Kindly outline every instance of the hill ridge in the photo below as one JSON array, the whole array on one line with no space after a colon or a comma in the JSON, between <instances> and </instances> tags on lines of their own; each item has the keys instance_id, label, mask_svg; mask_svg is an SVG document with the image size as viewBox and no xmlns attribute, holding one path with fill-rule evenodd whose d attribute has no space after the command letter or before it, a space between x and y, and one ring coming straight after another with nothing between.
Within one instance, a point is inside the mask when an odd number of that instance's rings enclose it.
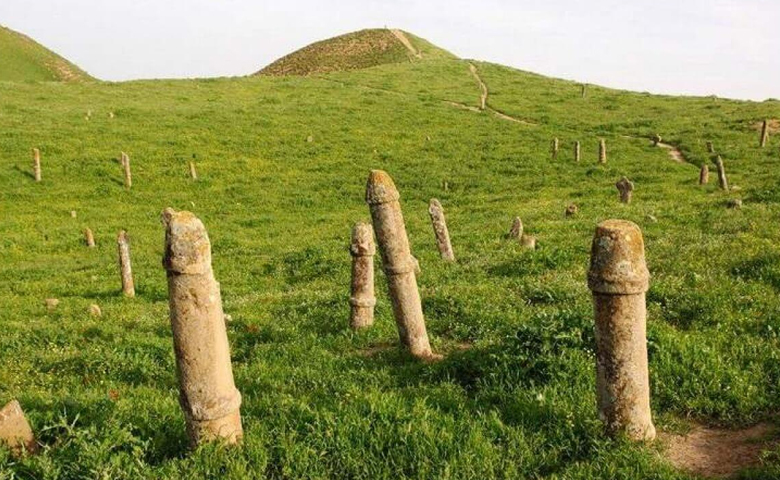
<instances>
[{"instance_id":1,"label":"hill ridge","mask_svg":"<svg viewBox=\"0 0 780 480\"><path fill-rule=\"evenodd\" d=\"M2 54L3 62L0 66L0 80L11 81L53 81L72 82L92 80L91 76L74 64L30 37L0 24L0 54Z\"/></svg>"}]
</instances>

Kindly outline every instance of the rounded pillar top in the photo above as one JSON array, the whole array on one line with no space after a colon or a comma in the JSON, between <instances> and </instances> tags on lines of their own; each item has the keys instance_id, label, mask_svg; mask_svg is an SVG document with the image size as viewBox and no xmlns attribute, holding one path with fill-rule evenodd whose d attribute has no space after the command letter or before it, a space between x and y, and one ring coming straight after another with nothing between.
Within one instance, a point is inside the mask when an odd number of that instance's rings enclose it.
<instances>
[{"instance_id":1,"label":"rounded pillar top","mask_svg":"<svg viewBox=\"0 0 780 480\"><path fill-rule=\"evenodd\" d=\"M353 256L374 256L376 249L373 239L373 229L371 225L361 222L359 222L353 227L350 251Z\"/></svg>"},{"instance_id":2,"label":"rounded pillar top","mask_svg":"<svg viewBox=\"0 0 780 480\"><path fill-rule=\"evenodd\" d=\"M391 177L384 170L371 170L367 183L365 200L369 205L373 205L387 203L399 200L400 195Z\"/></svg>"},{"instance_id":3,"label":"rounded pillar top","mask_svg":"<svg viewBox=\"0 0 780 480\"><path fill-rule=\"evenodd\" d=\"M177 212L169 207L162 212L162 219L166 229L165 251L163 265L167 271L182 274L203 274L211 269L211 250L208 235L202 222L193 213L185 211Z\"/></svg>"},{"instance_id":4,"label":"rounded pillar top","mask_svg":"<svg viewBox=\"0 0 780 480\"><path fill-rule=\"evenodd\" d=\"M631 221L613 219L602 222L596 228L592 244L590 268L588 274L588 286L594 292L598 293L623 295L628 294L636 294L646 292L649 287L649 274L645 261L643 237L640 228Z\"/></svg>"}]
</instances>

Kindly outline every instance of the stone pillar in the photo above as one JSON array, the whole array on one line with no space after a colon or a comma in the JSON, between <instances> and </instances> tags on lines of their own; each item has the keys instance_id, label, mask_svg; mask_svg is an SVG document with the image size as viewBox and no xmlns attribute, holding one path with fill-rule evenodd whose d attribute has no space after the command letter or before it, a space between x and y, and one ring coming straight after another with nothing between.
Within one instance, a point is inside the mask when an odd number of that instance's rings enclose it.
<instances>
[{"instance_id":1,"label":"stone pillar","mask_svg":"<svg viewBox=\"0 0 780 480\"><path fill-rule=\"evenodd\" d=\"M230 444L237 444L243 436L240 414L241 396L234 383L227 335L219 288L212 271L210 241L202 222L190 212L176 212L168 207L163 213L163 221L166 229L163 265L167 272L170 314L180 393L180 404L184 413L188 435L193 446L209 441L220 440Z\"/></svg>"},{"instance_id":2,"label":"stone pillar","mask_svg":"<svg viewBox=\"0 0 780 480\"><path fill-rule=\"evenodd\" d=\"M41 164L40 151L36 148L32 148L33 164L33 168L34 178L36 182L40 182L42 177L41 172Z\"/></svg>"},{"instance_id":3,"label":"stone pillar","mask_svg":"<svg viewBox=\"0 0 780 480\"><path fill-rule=\"evenodd\" d=\"M632 193L634 189L634 184L624 176L617 183L616 181L616 186L620 193L620 198L621 202L627 204L631 202L632 197Z\"/></svg>"},{"instance_id":4,"label":"stone pillar","mask_svg":"<svg viewBox=\"0 0 780 480\"><path fill-rule=\"evenodd\" d=\"M727 191L729 190L729 188L724 165L722 159L720 155L717 155L715 162L716 164L719 183L721 189Z\"/></svg>"},{"instance_id":5,"label":"stone pillar","mask_svg":"<svg viewBox=\"0 0 780 480\"><path fill-rule=\"evenodd\" d=\"M762 126L760 141L760 147L763 148L766 146L768 139L768 133L769 135L768 126L768 120L764 119Z\"/></svg>"},{"instance_id":6,"label":"stone pillar","mask_svg":"<svg viewBox=\"0 0 780 480\"><path fill-rule=\"evenodd\" d=\"M360 222L353 227L350 249L350 253L352 257L352 274L350 303L351 309L350 326L355 329L371 326L374 321L374 309L376 302L374 283L374 255L376 250L371 225Z\"/></svg>"},{"instance_id":7,"label":"stone pillar","mask_svg":"<svg viewBox=\"0 0 780 480\"><path fill-rule=\"evenodd\" d=\"M131 265L129 240L126 231L123 230L119 232L117 239L119 262L123 294L127 297L134 297L135 295L134 284Z\"/></svg>"},{"instance_id":8,"label":"stone pillar","mask_svg":"<svg viewBox=\"0 0 780 480\"><path fill-rule=\"evenodd\" d=\"M442 206L438 199L431 199L429 205L429 212L438 248L442 259L449 261L454 261L455 259Z\"/></svg>"},{"instance_id":9,"label":"stone pillar","mask_svg":"<svg viewBox=\"0 0 780 480\"><path fill-rule=\"evenodd\" d=\"M700 171L699 180L699 185L705 185L708 183L709 177L709 169L707 164L705 163L706 164L702 164Z\"/></svg>"},{"instance_id":10,"label":"stone pillar","mask_svg":"<svg viewBox=\"0 0 780 480\"><path fill-rule=\"evenodd\" d=\"M597 372L597 401L600 419L604 422L607 432L612 435L625 434L632 441L654 440L656 432L651 417L649 391L649 378L646 339L646 313L645 294L649 286L649 273L646 266L642 233L636 224L624 220L607 220L597 226L592 244L590 268L588 274L588 286L592 292L594 304Z\"/></svg>"},{"instance_id":11,"label":"stone pillar","mask_svg":"<svg viewBox=\"0 0 780 480\"><path fill-rule=\"evenodd\" d=\"M607 159L606 144L604 139L600 139L599 144L599 163L605 164L607 161Z\"/></svg>"},{"instance_id":12,"label":"stone pillar","mask_svg":"<svg viewBox=\"0 0 780 480\"><path fill-rule=\"evenodd\" d=\"M0 409L0 445L9 448L13 457L18 458L22 456L25 452L32 453L37 452L38 446L31 428L17 400L13 400Z\"/></svg>"},{"instance_id":13,"label":"stone pillar","mask_svg":"<svg viewBox=\"0 0 780 480\"><path fill-rule=\"evenodd\" d=\"M586 98L587 92L587 84L582 84L581 87L581 98Z\"/></svg>"},{"instance_id":14,"label":"stone pillar","mask_svg":"<svg viewBox=\"0 0 780 480\"><path fill-rule=\"evenodd\" d=\"M190 161L192 162L189 162L189 169L190 175L192 180L197 180L198 177L197 174L196 168L194 162Z\"/></svg>"},{"instance_id":15,"label":"stone pillar","mask_svg":"<svg viewBox=\"0 0 780 480\"><path fill-rule=\"evenodd\" d=\"M131 189L132 185L132 180L129 156L123 152L121 154L121 163L123 168L124 176L124 181L126 189Z\"/></svg>"},{"instance_id":16,"label":"stone pillar","mask_svg":"<svg viewBox=\"0 0 780 480\"><path fill-rule=\"evenodd\" d=\"M400 196L391 178L386 172L379 170L372 170L367 181L366 201L370 208L374 228L383 262L383 268L387 277L394 315L402 344L408 348L414 357L428 359L433 357L424 321L421 303L410 248L399 201Z\"/></svg>"},{"instance_id":17,"label":"stone pillar","mask_svg":"<svg viewBox=\"0 0 780 480\"><path fill-rule=\"evenodd\" d=\"M581 145L579 141L576 141L574 145L574 158L575 162L579 162L581 158Z\"/></svg>"},{"instance_id":18,"label":"stone pillar","mask_svg":"<svg viewBox=\"0 0 780 480\"><path fill-rule=\"evenodd\" d=\"M85 241L87 246L90 247L95 247L95 242L93 233L91 229L87 227L84 231Z\"/></svg>"},{"instance_id":19,"label":"stone pillar","mask_svg":"<svg viewBox=\"0 0 780 480\"><path fill-rule=\"evenodd\" d=\"M559 139L555 137L552 141L551 146L551 155L553 160L557 159L558 154L559 150Z\"/></svg>"},{"instance_id":20,"label":"stone pillar","mask_svg":"<svg viewBox=\"0 0 780 480\"><path fill-rule=\"evenodd\" d=\"M707 152L711 154L714 153L715 153L713 143L714 142L708 141L706 143Z\"/></svg>"},{"instance_id":21,"label":"stone pillar","mask_svg":"<svg viewBox=\"0 0 780 480\"><path fill-rule=\"evenodd\" d=\"M513 221L512 225L508 234L509 238L514 239L521 239L523 235L523 224L520 217L515 217Z\"/></svg>"}]
</instances>

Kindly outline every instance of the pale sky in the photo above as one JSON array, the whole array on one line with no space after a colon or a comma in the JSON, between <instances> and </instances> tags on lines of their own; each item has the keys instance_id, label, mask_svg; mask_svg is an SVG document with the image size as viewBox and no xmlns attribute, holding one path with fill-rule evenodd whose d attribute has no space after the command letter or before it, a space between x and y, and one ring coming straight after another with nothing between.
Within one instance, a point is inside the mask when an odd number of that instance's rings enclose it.
<instances>
[{"instance_id":1,"label":"pale sky","mask_svg":"<svg viewBox=\"0 0 780 480\"><path fill-rule=\"evenodd\" d=\"M618 88L657 93L711 95L757 100L780 97L780 0L436 0L420 1L338 0L17 0L0 0L0 24L29 35L102 80L230 76L250 74L283 55L312 42L362 28L389 26L410 31L462 57L495 62L546 75Z\"/></svg>"}]
</instances>

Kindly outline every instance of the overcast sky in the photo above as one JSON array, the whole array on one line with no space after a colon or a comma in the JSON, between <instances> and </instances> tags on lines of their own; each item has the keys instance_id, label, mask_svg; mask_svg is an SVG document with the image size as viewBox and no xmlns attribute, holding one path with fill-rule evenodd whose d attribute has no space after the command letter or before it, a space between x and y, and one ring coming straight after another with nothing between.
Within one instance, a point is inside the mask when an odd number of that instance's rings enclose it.
<instances>
[{"instance_id":1,"label":"overcast sky","mask_svg":"<svg viewBox=\"0 0 780 480\"><path fill-rule=\"evenodd\" d=\"M314 41L361 28L390 26L410 31L462 57L490 61L548 75L619 88L658 93L710 95L760 100L770 97L780 98L780 0L425 0L338 0L0 0L0 23L35 38L102 80L243 75L256 71L280 56Z\"/></svg>"}]
</instances>

